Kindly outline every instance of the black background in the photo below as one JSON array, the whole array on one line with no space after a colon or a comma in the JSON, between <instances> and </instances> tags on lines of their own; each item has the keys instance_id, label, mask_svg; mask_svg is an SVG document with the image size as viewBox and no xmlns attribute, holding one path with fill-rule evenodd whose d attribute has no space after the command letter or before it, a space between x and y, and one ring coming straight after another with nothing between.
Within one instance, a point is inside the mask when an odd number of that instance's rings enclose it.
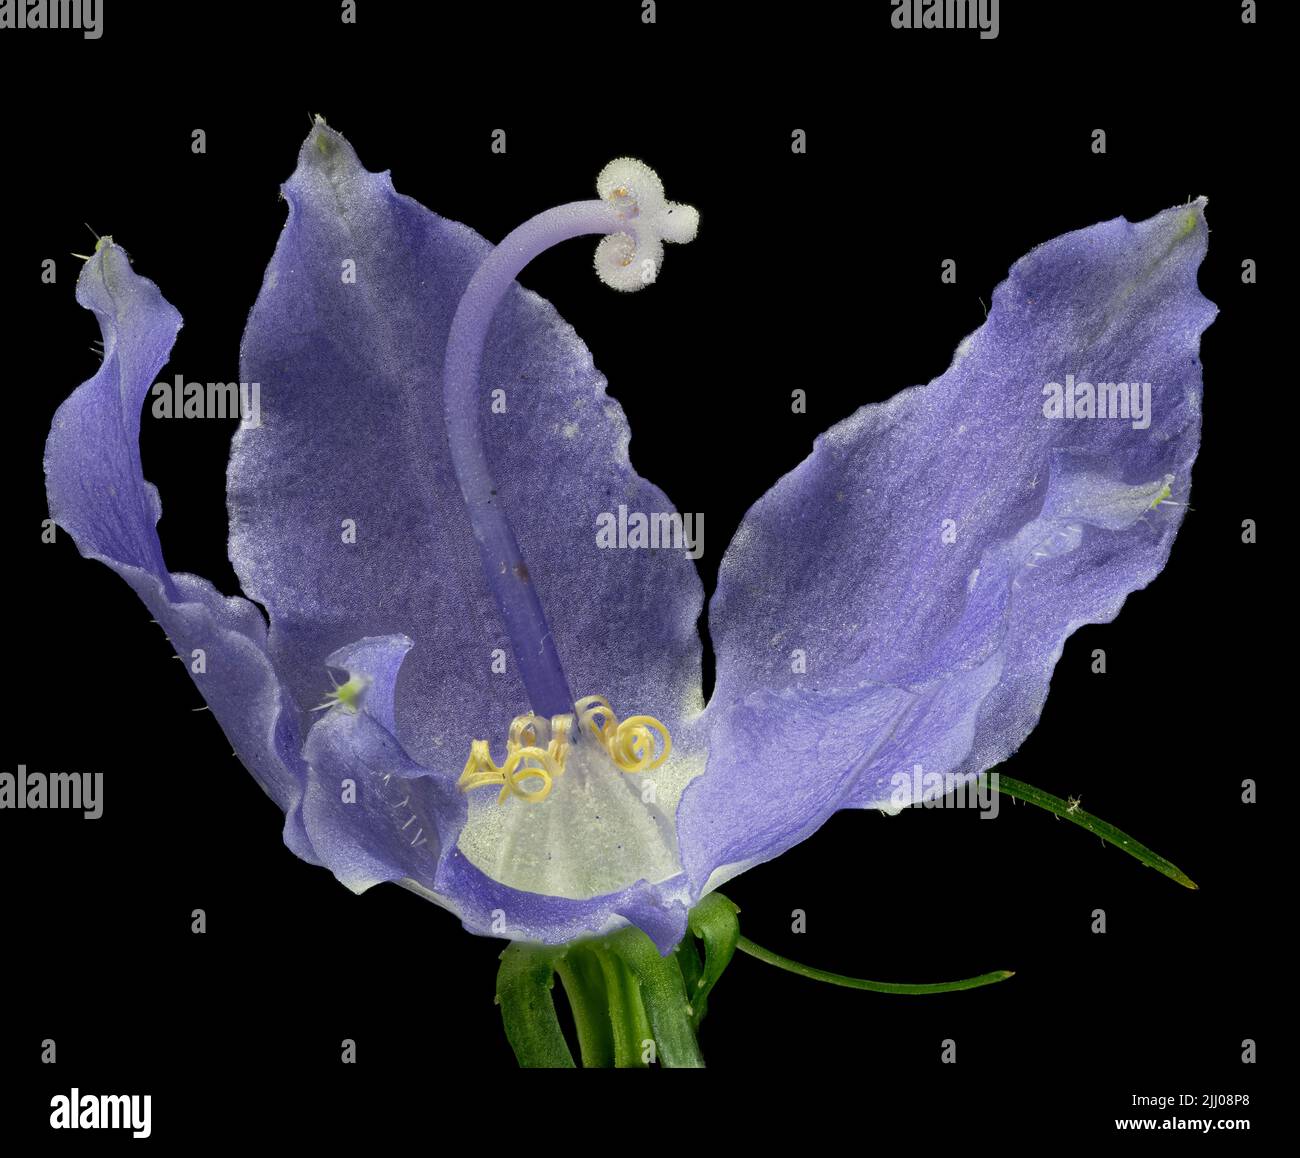
<instances>
[{"instance_id":1,"label":"black background","mask_svg":"<svg viewBox=\"0 0 1300 1158\"><path fill-rule=\"evenodd\" d=\"M927 981L1014 968L1012 981L981 991L925 998L886 997L821 986L739 956L717 990L701 1035L709 1076L672 1094L678 1108L764 1078L790 1084L788 1101L727 1100L726 1121L800 1110L804 1082L868 1121L900 1113L919 1126L956 1118L978 1137L1043 1127L1106 1136L1135 1093L1251 1093L1250 1109L1184 1114L1267 1119L1258 1070L1240 1063L1242 1039L1266 1040L1276 1021L1265 816L1274 769L1262 752L1280 640L1261 551L1240 543L1241 523L1277 501L1264 442L1275 413L1278 216L1289 217L1270 184L1269 74L1232 5L1151 5L1151 24L1137 29L1121 4L1067 14L1003 2L1000 39L893 34L885 15L793 25L760 15L712 29L664 4L654 31L610 4L456 30L363 3L359 27L341 31L332 4L261 18L254 30L181 23L160 41L150 9L111 6L99 44L29 33L7 87L58 77L67 106L31 99L9 125L8 346L21 360L9 383L11 596L6 768L105 772L104 818L54 812L0 813L4 959L2 1126L48 1142L48 1097L66 1089L153 1093L155 1140L246 1137L260 1113L269 1132L410 1131L434 1145L451 1108L485 1131L589 1100L641 1113L655 1096L631 1077L588 1075L586 1089L517 1075L492 1000L499 942L467 935L449 914L392 885L356 896L282 847L280 814L238 763L145 609L119 578L78 556L66 534L43 546L42 445L55 407L97 367L95 320L72 300L78 259L109 232L186 319L163 379L234 380L240 333L286 214L276 194L317 111L346 135L370 169L391 169L396 189L496 240L540 209L591 194L595 173L615 154L643 157L705 221L697 242L669 253L659 285L619 296L595 282L584 242L547 252L522 277L579 330L631 421L633 463L683 510L706 512L705 589L744 510L809 452L813 437L860 406L942 373L1010 264L1041 240L1121 214L1133 221L1205 193L1212 236L1200 286L1222 312L1203 340L1204 432L1188 514L1165 572L1109 625L1084 627L1067 642L1041 722L1006 771L1085 805L1170 857L1202 886L1188 892L1074 826L1006 800L995 823L959 810L840 814L804 844L726 885L753 940L820 967L878 979ZM224 466L232 423L158 421L144 415L144 474L161 488L167 564L238 590L225 554ZM1265 784L1260 806L1240 803L1245 777ZM1262 285L1240 284L1242 259L1259 261ZM38 1062L44 1037L58 1040L58 1066ZM338 1064L345 1037L358 1041L359 1064ZM958 1065L939 1064L942 1039L958 1041ZM957 260L957 285L939 284L940 261ZM808 155L791 154L791 129L808 131ZM1090 153L1092 129L1108 130L1108 154ZM793 388L808 390L808 414L790 413ZM507 129L507 154L489 152L492 129ZM1107 650L1108 674L1089 672L1094 647ZM207 910L207 935L189 932L193 908ZM57 260L57 284L39 284L44 258ZM192 129L206 130L207 154L190 153ZM1108 933L1090 932L1093 909L1106 909Z\"/></svg>"}]
</instances>

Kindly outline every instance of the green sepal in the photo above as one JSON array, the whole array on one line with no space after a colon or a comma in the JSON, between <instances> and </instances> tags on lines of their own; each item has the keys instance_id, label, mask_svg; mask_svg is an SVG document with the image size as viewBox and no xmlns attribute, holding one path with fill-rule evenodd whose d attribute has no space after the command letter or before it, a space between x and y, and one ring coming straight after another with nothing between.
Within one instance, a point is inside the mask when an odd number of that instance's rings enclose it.
<instances>
[{"instance_id":1,"label":"green sepal","mask_svg":"<svg viewBox=\"0 0 1300 1158\"><path fill-rule=\"evenodd\" d=\"M644 932L629 925L602 943L626 964L638 984L639 994L653 1034L656 1057L660 1065L667 1068L700 1068L704 1065L691 1020L690 1008L681 971L674 954L662 958L654 943Z\"/></svg>"},{"instance_id":2,"label":"green sepal","mask_svg":"<svg viewBox=\"0 0 1300 1158\"><path fill-rule=\"evenodd\" d=\"M555 958L555 969L560 978L574 1018L583 1068L606 1068L616 1065L615 1045L605 976L601 956L588 942L575 942L567 946L565 952Z\"/></svg>"},{"instance_id":3,"label":"green sepal","mask_svg":"<svg viewBox=\"0 0 1300 1158\"><path fill-rule=\"evenodd\" d=\"M703 963L694 938L689 933L683 937L674 950L687 993L694 994L697 988L697 983L703 975Z\"/></svg>"},{"instance_id":4,"label":"green sepal","mask_svg":"<svg viewBox=\"0 0 1300 1158\"><path fill-rule=\"evenodd\" d=\"M603 972L607 1002L607 1018L612 1030L614 1065L618 1068L645 1068L648 1064L643 1056L646 1042L655 1038L637 977L623 958L612 946L609 940L587 943L598 958ZM625 933L640 932L630 927Z\"/></svg>"},{"instance_id":5,"label":"green sepal","mask_svg":"<svg viewBox=\"0 0 1300 1158\"><path fill-rule=\"evenodd\" d=\"M705 897L689 914L689 927L692 934L703 942L705 950L703 966L692 979L682 970L692 1010L691 1015L692 1024L697 1030L707 1010L707 1000L710 992L732 959L740 936L738 917L739 907L720 893L714 892ZM689 943L689 938L683 938L683 944Z\"/></svg>"},{"instance_id":6,"label":"green sepal","mask_svg":"<svg viewBox=\"0 0 1300 1158\"><path fill-rule=\"evenodd\" d=\"M556 958L564 953L565 948L512 942L500 956L501 963L497 977L496 1001L500 1005L506 1036L522 1068L576 1068L558 1020L551 993L554 978Z\"/></svg>"}]
</instances>

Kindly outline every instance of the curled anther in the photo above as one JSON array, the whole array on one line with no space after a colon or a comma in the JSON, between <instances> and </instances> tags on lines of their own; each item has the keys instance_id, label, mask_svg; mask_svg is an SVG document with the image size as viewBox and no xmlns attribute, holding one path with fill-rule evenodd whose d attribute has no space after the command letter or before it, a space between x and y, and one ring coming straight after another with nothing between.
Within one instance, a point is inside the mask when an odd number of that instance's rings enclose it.
<instances>
[{"instance_id":1,"label":"curled anther","mask_svg":"<svg viewBox=\"0 0 1300 1158\"><path fill-rule=\"evenodd\" d=\"M625 772L634 773L654 769L663 764L671 750L671 738L665 726L653 717L642 715L629 718L619 723L616 730L611 753L616 764Z\"/></svg>"},{"instance_id":2,"label":"curled anther","mask_svg":"<svg viewBox=\"0 0 1300 1158\"><path fill-rule=\"evenodd\" d=\"M472 740L470 754L457 785L465 792L484 786L499 787L498 803L503 804L512 795L534 803L546 798L552 790L555 779L563 773L573 720L572 714L553 716L548 728L546 719L528 712L512 720L508 733L506 758L500 766L493 762L487 740ZM540 785L530 789L529 783Z\"/></svg>"},{"instance_id":3,"label":"curled anther","mask_svg":"<svg viewBox=\"0 0 1300 1158\"><path fill-rule=\"evenodd\" d=\"M531 712L515 717L508 730L506 760L500 765L494 763L487 740L472 740L468 759L457 784L463 792L490 786L499 789L498 804L503 804L512 795L531 803L542 801L550 794L558 777L562 775L573 738L574 714L559 714L548 720ZM575 704L580 722L590 731L619 770L631 774L657 768L668 758L672 740L666 727L652 716L639 715L620 722L605 697L588 695Z\"/></svg>"},{"instance_id":4,"label":"curled anther","mask_svg":"<svg viewBox=\"0 0 1300 1158\"><path fill-rule=\"evenodd\" d=\"M513 749L502 769L503 779L497 804L502 804L512 794L530 802L538 802L550 794L555 778L564 770L548 750L535 746ZM524 787L526 782L541 780L540 788L530 790Z\"/></svg>"},{"instance_id":5,"label":"curled anther","mask_svg":"<svg viewBox=\"0 0 1300 1158\"><path fill-rule=\"evenodd\" d=\"M576 703L580 720L604 746L614 764L623 772L633 774L657 768L666 760L671 750L671 737L666 727L655 718L647 715L634 716L620 722L608 701L603 696L587 696Z\"/></svg>"}]
</instances>

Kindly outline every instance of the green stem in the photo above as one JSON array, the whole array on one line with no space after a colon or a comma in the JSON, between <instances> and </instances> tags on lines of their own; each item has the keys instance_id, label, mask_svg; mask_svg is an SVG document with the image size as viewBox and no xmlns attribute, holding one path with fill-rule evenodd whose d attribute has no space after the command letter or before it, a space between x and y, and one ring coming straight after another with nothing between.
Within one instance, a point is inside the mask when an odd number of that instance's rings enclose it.
<instances>
[{"instance_id":1,"label":"green stem","mask_svg":"<svg viewBox=\"0 0 1300 1158\"><path fill-rule=\"evenodd\" d=\"M749 955L776 967L810 979L855 989L894 994L919 995L941 993L972 989L1000 982L1014 975L1013 971L1000 970L952 982L913 984L880 982L854 978L810 967L783 957L756 944L743 935L738 938L737 948Z\"/></svg>"},{"instance_id":2,"label":"green stem","mask_svg":"<svg viewBox=\"0 0 1300 1158\"><path fill-rule=\"evenodd\" d=\"M552 947L512 942L501 955L497 981L497 1001L501 1008L506 1035L521 1067L528 1068L574 1068L575 1064L558 1021L550 990L553 983L555 959L563 951Z\"/></svg>"},{"instance_id":3,"label":"green stem","mask_svg":"<svg viewBox=\"0 0 1300 1158\"><path fill-rule=\"evenodd\" d=\"M574 1018L583 1068L603 1068L615 1065L615 1049L604 973L600 957L588 944L577 943L569 945L565 953L555 959L555 969L561 980Z\"/></svg>"},{"instance_id":4,"label":"green stem","mask_svg":"<svg viewBox=\"0 0 1300 1158\"><path fill-rule=\"evenodd\" d=\"M1175 865L1114 826L1081 809L1076 801L1067 801L992 769L997 790L1017 799L1036 805L1093 833L1188 889L1198 889L1197 885Z\"/></svg>"}]
</instances>

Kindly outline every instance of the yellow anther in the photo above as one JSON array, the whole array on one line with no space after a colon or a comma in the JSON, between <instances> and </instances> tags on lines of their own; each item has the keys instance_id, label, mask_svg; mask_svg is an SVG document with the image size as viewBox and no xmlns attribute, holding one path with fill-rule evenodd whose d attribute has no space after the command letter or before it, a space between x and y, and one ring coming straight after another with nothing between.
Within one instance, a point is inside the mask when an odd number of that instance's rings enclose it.
<instances>
[{"instance_id":1,"label":"yellow anther","mask_svg":"<svg viewBox=\"0 0 1300 1158\"><path fill-rule=\"evenodd\" d=\"M549 795L553 785L554 777L562 772L562 766L555 761L548 750L533 746L511 750L501 771L502 784L497 804L503 804L512 793L530 802L537 802ZM530 791L523 786L527 780L541 780L541 787ZM536 764L525 764L531 760Z\"/></svg>"},{"instance_id":2,"label":"yellow anther","mask_svg":"<svg viewBox=\"0 0 1300 1158\"><path fill-rule=\"evenodd\" d=\"M607 700L600 696L588 696L575 703L581 722L600 740L616 766L626 773L633 774L659 767L667 758L671 750L671 737L665 726L654 717L643 715L631 717L620 723Z\"/></svg>"},{"instance_id":3,"label":"yellow anther","mask_svg":"<svg viewBox=\"0 0 1300 1158\"><path fill-rule=\"evenodd\" d=\"M626 773L636 773L656 768L663 764L671 750L671 738L665 726L655 718L647 715L637 715L618 723L610 750L614 762Z\"/></svg>"},{"instance_id":4,"label":"yellow anther","mask_svg":"<svg viewBox=\"0 0 1300 1158\"><path fill-rule=\"evenodd\" d=\"M512 751L519 747L528 747L537 745L538 729L538 724L544 723L539 716L529 713L515 718L512 722L509 730L508 751Z\"/></svg>"},{"instance_id":5,"label":"yellow anther","mask_svg":"<svg viewBox=\"0 0 1300 1158\"><path fill-rule=\"evenodd\" d=\"M499 767L491 758L488 740L472 740L470 754L458 783L462 791L488 786L499 787L498 804L504 804L511 794L529 802L539 802L549 795L557 778L563 774L575 719L573 714L554 715L549 721L530 712L515 718L509 727L506 759ZM659 767L671 751L671 738L665 726L653 717L639 714L620 723L607 700L600 696L589 696L577 701L578 719L588 728L620 770L632 774ZM531 782L540 786L531 788L524 786Z\"/></svg>"},{"instance_id":6,"label":"yellow anther","mask_svg":"<svg viewBox=\"0 0 1300 1158\"><path fill-rule=\"evenodd\" d=\"M458 783L463 792L488 785L501 787L497 803L503 804L512 794L530 802L541 801L551 792L555 778L562 774L573 720L572 715L557 715L548 723L543 717L528 713L514 718L509 728L506 759L500 767L492 760L488 740L472 740L470 754ZM540 782L540 787L527 788L528 782Z\"/></svg>"}]
</instances>

